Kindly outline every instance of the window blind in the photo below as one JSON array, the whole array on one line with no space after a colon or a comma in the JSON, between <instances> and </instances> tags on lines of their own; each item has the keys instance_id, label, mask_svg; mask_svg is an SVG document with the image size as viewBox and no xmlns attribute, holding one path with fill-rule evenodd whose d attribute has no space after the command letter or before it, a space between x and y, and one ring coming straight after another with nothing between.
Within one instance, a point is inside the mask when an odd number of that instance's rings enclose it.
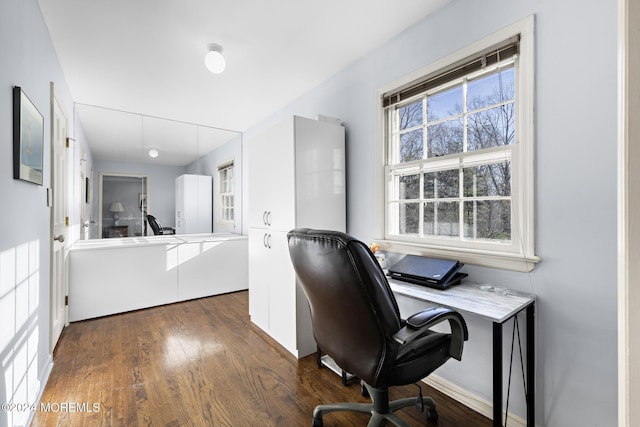
<instances>
[{"instance_id":1,"label":"window blind","mask_svg":"<svg viewBox=\"0 0 640 427\"><path fill-rule=\"evenodd\" d=\"M218 171L220 171L234 166L234 160L227 162L218 166Z\"/></svg>"},{"instance_id":2,"label":"window blind","mask_svg":"<svg viewBox=\"0 0 640 427\"><path fill-rule=\"evenodd\" d=\"M471 73L482 69L519 54L519 36L515 36L464 59L456 62L434 73L428 75L388 93L382 94L382 106L386 108L451 81L455 80Z\"/></svg>"}]
</instances>

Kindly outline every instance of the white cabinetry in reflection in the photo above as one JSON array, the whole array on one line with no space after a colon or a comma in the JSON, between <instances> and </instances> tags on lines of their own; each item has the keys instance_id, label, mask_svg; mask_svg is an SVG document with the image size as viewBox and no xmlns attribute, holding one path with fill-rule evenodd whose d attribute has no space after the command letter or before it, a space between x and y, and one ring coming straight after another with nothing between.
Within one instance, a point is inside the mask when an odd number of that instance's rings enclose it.
<instances>
[{"instance_id":1,"label":"white cabinetry in reflection","mask_svg":"<svg viewBox=\"0 0 640 427\"><path fill-rule=\"evenodd\" d=\"M252 321L297 357L303 357L315 351L316 347L313 338L307 301L295 278L295 274L290 260L286 235L289 230L300 227L345 231L346 225L345 164L345 145L344 128L336 124L294 116L272 127L249 141L249 308Z\"/></svg>"},{"instance_id":2,"label":"white cabinetry in reflection","mask_svg":"<svg viewBox=\"0 0 640 427\"><path fill-rule=\"evenodd\" d=\"M212 177L208 176L188 174L184 174L175 179L176 208L175 213L176 234L212 233Z\"/></svg>"}]
</instances>

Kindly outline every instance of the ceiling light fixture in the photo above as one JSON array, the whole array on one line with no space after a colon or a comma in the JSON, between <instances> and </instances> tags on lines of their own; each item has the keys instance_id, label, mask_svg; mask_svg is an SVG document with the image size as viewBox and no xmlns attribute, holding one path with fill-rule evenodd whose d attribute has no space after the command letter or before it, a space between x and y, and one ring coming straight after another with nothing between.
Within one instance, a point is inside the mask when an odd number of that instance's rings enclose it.
<instances>
[{"instance_id":1,"label":"ceiling light fixture","mask_svg":"<svg viewBox=\"0 0 640 427\"><path fill-rule=\"evenodd\" d=\"M205 64L208 70L214 74L218 74L222 73L225 69L226 63L225 59L222 54L223 48L219 44L212 43L207 46L209 50L205 57Z\"/></svg>"},{"instance_id":2,"label":"ceiling light fixture","mask_svg":"<svg viewBox=\"0 0 640 427\"><path fill-rule=\"evenodd\" d=\"M158 157L159 153L157 149L153 148L151 148L150 150L149 148L148 154L151 158L155 158Z\"/></svg>"}]
</instances>

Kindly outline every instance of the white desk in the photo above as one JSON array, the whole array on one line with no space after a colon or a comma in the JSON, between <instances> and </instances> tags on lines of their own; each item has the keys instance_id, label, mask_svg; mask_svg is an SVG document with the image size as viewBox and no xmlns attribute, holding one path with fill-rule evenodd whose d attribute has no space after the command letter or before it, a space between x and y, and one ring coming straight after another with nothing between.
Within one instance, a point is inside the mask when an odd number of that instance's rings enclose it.
<instances>
[{"instance_id":1,"label":"white desk","mask_svg":"<svg viewBox=\"0 0 640 427\"><path fill-rule=\"evenodd\" d=\"M527 406L527 427L535 427L535 306L536 296L512 291L505 295L481 289L480 285L470 282L465 282L443 291L395 280L389 278L389 283L394 293L452 308L453 309L481 316L493 322L493 427L502 426L502 408L503 388L502 367L503 363L502 350L503 339L502 334L502 325L523 310L526 310L526 384Z\"/></svg>"}]
</instances>

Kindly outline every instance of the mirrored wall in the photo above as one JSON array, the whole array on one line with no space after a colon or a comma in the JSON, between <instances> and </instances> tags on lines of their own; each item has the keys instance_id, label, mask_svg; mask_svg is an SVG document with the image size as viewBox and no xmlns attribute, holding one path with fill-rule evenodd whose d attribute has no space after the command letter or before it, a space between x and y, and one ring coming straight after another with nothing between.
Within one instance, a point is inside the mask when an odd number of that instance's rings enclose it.
<instances>
[{"instance_id":1,"label":"mirrored wall","mask_svg":"<svg viewBox=\"0 0 640 427\"><path fill-rule=\"evenodd\" d=\"M154 234L147 221L147 215L153 215L161 227L175 227L175 179L184 174L191 174L212 176L212 232L234 232L241 233L242 185L240 181L242 166L242 137L240 132L82 104L76 104L76 113L91 152L90 161L86 161L87 194L84 218L87 238L104 238L146 236ZM233 184L234 207L236 211L233 217L238 223L229 224L228 214L220 221L218 194L221 183L218 175L220 165L234 164L236 180ZM229 193L229 182L224 182L226 198Z\"/></svg>"}]
</instances>

